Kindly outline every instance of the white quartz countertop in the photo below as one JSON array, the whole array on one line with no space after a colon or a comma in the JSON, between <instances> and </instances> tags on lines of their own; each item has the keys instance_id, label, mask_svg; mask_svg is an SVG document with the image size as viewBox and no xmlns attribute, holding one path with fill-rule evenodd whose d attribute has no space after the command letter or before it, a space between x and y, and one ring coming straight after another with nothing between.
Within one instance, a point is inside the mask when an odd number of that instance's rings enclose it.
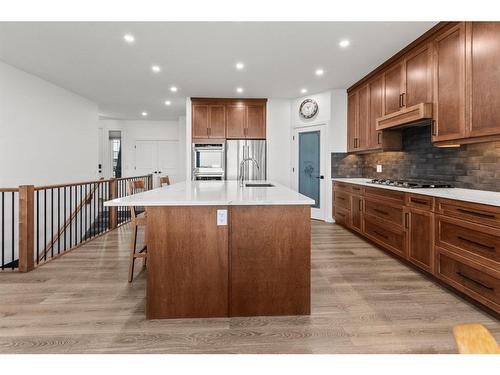
<instances>
[{"instance_id":1,"label":"white quartz countertop","mask_svg":"<svg viewBox=\"0 0 500 375\"><path fill-rule=\"evenodd\" d=\"M125 197L105 202L105 206L174 206L215 205L314 205L314 200L284 186L271 181L250 181L250 183L270 183L274 185L273 187L240 187L239 181L186 181Z\"/></svg>"},{"instance_id":2,"label":"white quartz countertop","mask_svg":"<svg viewBox=\"0 0 500 375\"><path fill-rule=\"evenodd\" d=\"M413 189L369 183L370 179L362 178L334 178L331 180L335 181L380 188L430 196L457 200L496 206L500 206L500 192L487 191L470 189L454 188L417 188Z\"/></svg>"}]
</instances>

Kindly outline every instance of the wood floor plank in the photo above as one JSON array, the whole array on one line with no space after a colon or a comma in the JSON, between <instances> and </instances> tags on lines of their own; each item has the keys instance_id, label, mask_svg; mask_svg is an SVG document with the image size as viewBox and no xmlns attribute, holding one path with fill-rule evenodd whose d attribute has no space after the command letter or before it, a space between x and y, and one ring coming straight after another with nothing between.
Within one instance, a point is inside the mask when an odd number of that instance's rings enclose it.
<instances>
[{"instance_id":1,"label":"wood floor plank","mask_svg":"<svg viewBox=\"0 0 500 375\"><path fill-rule=\"evenodd\" d=\"M145 302L146 270L137 267L133 285L127 283L130 227L123 226L30 273L0 273L0 353L457 353L452 332L453 325L471 322L484 324L499 341L500 325L496 319L338 225L312 221L312 310L310 316L258 317L201 319L145 320Z\"/></svg>"}]
</instances>

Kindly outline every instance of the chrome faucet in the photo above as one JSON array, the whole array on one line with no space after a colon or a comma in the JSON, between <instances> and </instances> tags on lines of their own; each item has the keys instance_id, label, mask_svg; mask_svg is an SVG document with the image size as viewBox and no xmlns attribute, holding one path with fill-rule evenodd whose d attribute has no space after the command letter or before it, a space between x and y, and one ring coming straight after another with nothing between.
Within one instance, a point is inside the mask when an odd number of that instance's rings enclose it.
<instances>
[{"instance_id":1,"label":"chrome faucet","mask_svg":"<svg viewBox=\"0 0 500 375\"><path fill-rule=\"evenodd\" d=\"M240 163L239 169L239 173L238 180L240 180L240 186L243 187L244 185L244 170L243 170L245 162L253 162L256 166L259 171L260 168L259 163L253 158L244 158Z\"/></svg>"}]
</instances>

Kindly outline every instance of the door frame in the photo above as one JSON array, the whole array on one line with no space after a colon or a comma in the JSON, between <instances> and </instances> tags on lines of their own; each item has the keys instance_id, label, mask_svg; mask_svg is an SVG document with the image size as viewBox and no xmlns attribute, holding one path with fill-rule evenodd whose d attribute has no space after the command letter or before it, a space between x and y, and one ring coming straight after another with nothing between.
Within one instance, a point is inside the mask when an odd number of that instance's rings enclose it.
<instances>
[{"instance_id":1,"label":"door frame","mask_svg":"<svg viewBox=\"0 0 500 375\"><path fill-rule=\"evenodd\" d=\"M300 126L293 128L293 167L292 173L293 175L292 180L293 186L298 192L299 182L299 175L298 171L299 163L299 134L301 133L319 131L320 133L320 175L324 176L324 178L320 180L320 208L315 208L311 207L311 218L314 219L325 221L327 220L327 209L328 205L327 192L327 181L329 174L327 170L328 165L326 156L327 138L327 132L328 128L326 123L323 124Z\"/></svg>"}]
</instances>

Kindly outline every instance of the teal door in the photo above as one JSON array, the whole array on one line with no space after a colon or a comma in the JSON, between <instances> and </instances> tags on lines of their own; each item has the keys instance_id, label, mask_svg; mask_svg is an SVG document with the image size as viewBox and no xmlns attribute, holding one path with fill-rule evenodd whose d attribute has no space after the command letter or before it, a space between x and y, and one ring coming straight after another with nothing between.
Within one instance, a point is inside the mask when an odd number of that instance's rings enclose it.
<instances>
[{"instance_id":1,"label":"teal door","mask_svg":"<svg viewBox=\"0 0 500 375\"><path fill-rule=\"evenodd\" d=\"M320 179L323 178L320 174L320 131L313 131L309 132L303 132L299 133L299 163L298 167L299 171L299 192L315 200L315 204L311 207L316 208L320 208Z\"/></svg>"}]
</instances>

